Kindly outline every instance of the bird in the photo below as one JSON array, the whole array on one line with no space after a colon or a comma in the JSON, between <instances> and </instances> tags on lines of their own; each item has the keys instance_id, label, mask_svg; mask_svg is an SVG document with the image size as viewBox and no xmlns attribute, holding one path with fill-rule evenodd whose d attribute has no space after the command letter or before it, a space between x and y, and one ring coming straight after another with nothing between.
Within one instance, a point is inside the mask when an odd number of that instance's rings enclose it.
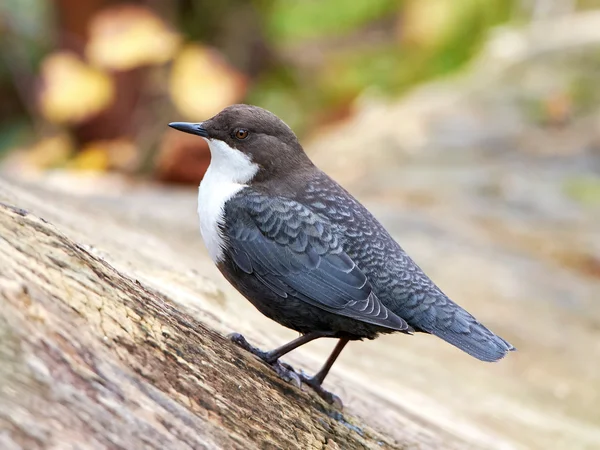
<instances>
[{"instance_id":1,"label":"bird","mask_svg":"<svg viewBox=\"0 0 600 450\"><path fill-rule=\"evenodd\" d=\"M492 362L500 360L515 347L491 331L446 295L421 269L368 210L345 189L313 164L290 127L273 113L254 105L236 104L227 107L210 119L198 123L172 122L169 127L198 136L207 141L211 156L210 164L199 186L198 207L201 234L211 258L226 280L265 316L300 334L298 338L271 351L262 351L252 346L239 334L232 334L233 341L274 367L282 377L306 383L330 403L340 402L339 398L325 390L322 385L336 359L350 341L370 339L389 333L428 333L440 338L481 361ZM333 351L319 371L312 376L296 373L290 366L281 364L279 358L291 351L317 338L334 338L338 340Z\"/></svg>"}]
</instances>

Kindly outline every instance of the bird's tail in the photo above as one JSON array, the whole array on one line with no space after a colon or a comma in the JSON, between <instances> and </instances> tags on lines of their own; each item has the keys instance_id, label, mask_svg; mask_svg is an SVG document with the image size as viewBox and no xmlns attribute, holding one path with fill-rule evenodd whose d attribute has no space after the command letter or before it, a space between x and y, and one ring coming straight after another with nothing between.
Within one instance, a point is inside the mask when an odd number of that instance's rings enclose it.
<instances>
[{"instance_id":1,"label":"bird's tail","mask_svg":"<svg viewBox=\"0 0 600 450\"><path fill-rule=\"evenodd\" d=\"M496 361L504 357L508 352L516 350L514 346L495 334L483 325L465 310L445 296L442 292L438 291L422 301L419 309L411 311L413 316L406 321L417 329L430 333L444 340L480 360L490 362Z\"/></svg>"},{"instance_id":2,"label":"bird's tail","mask_svg":"<svg viewBox=\"0 0 600 450\"><path fill-rule=\"evenodd\" d=\"M496 335L484 326L478 322L475 322L468 333L460 333L450 330L433 330L431 333L439 337L476 358L483 361L492 362L500 360L510 351L514 351L517 349L504 339Z\"/></svg>"}]
</instances>

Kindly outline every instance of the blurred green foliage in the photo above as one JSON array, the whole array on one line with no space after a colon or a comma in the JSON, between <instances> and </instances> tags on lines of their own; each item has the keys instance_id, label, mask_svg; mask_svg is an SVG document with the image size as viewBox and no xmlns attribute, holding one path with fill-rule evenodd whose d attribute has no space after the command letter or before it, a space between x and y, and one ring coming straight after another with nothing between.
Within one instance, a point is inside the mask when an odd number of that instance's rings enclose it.
<instances>
[{"instance_id":1,"label":"blurred green foliage","mask_svg":"<svg viewBox=\"0 0 600 450\"><path fill-rule=\"evenodd\" d=\"M402 2L398 0L374 0L366 1L330 0L326 1L314 0L274 0L266 12L268 29L270 37L276 41L293 42L348 33L373 21L397 13Z\"/></svg>"},{"instance_id":2,"label":"blurred green foliage","mask_svg":"<svg viewBox=\"0 0 600 450\"><path fill-rule=\"evenodd\" d=\"M516 2L508 0L425 0L434 8L441 4L445 9L439 24L443 29L417 30L423 42L414 42L405 38L404 29L412 25L406 23L405 10L418 2L405 0L386 0L360 1L336 0L325 2L312 0L300 2L289 0L276 0L271 3L266 16L269 37L275 45L281 48L291 47L295 51L302 52L302 42L321 43L326 62L303 72L283 69L272 71L253 86L248 99L278 113L301 132L316 125L301 117L321 118L323 111L343 109L367 88L372 95L398 96L416 84L432 78L452 73L473 57L480 48L490 28L517 16L515 9ZM368 42L369 34L375 27L383 37L372 43ZM426 17L415 17L422 23L427 23L429 10L426 6L417 13Z\"/></svg>"},{"instance_id":3,"label":"blurred green foliage","mask_svg":"<svg viewBox=\"0 0 600 450\"><path fill-rule=\"evenodd\" d=\"M312 131L320 124L339 119L349 112L355 99L364 93L392 98L400 95L419 83L458 71L479 51L490 29L496 25L525 18L524 1L515 0L225 0L218 2L207 0L158 1L143 4L181 34L183 43L196 42L216 48L248 81L246 97L241 100L263 106L279 115L301 134ZM6 101L0 107L0 148L13 146L22 134L12 129L29 120L36 123L37 129L44 128L43 120L36 112L34 94L39 74L39 61L50 52L66 48L78 52L85 47L85 33L74 34L67 24L77 24L77 9L91 17L106 7L128 3L123 1L95 0L89 2L37 0L4 0L0 5L2 40L0 47L0 93ZM168 105L172 100L163 88L161 101ZM155 71L153 79L157 86L166 84ZM157 139L129 136L138 141L151 142ZM140 94L140 98L157 95L156 92ZM148 105L141 103L140 110L146 110ZM125 115L135 118L135 111ZM593 1L581 2L589 7ZM90 130L78 134L78 139Z\"/></svg>"},{"instance_id":4,"label":"blurred green foliage","mask_svg":"<svg viewBox=\"0 0 600 450\"><path fill-rule=\"evenodd\" d=\"M600 206L600 179L596 177L574 177L567 180L564 185L564 190L567 195L577 201L584 206Z\"/></svg>"},{"instance_id":5,"label":"blurred green foliage","mask_svg":"<svg viewBox=\"0 0 600 450\"><path fill-rule=\"evenodd\" d=\"M580 9L586 9L590 10L595 9L599 9L600 7L600 0L579 0L575 3L577 3L577 7Z\"/></svg>"}]
</instances>

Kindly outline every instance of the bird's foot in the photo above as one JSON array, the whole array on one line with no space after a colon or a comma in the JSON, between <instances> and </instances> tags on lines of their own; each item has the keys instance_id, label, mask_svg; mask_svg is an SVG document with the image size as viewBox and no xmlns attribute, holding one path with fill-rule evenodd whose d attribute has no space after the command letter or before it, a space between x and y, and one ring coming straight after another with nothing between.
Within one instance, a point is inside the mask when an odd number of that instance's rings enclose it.
<instances>
[{"instance_id":1,"label":"bird's foot","mask_svg":"<svg viewBox=\"0 0 600 450\"><path fill-rule=\"evenodd\" d=\"M238 333L233 333L227 336L231 341L240 347L256 356L271 367L272 367L279 377L285 381L294 385L299 388L301 387L302 381L299 374L295 371L293 367L285 363L283 363L278 360L272 361L269 357L269 353L261 350L258 348L251 345L244 337L244 336Z\"/></svg>"},{"instance_id":2,"label":"bird's foot","mask_svg":"<svg viewBox=\"0 0 600 450\"><path fill-rule=\"evenodd\" d=\"M303 372L301 372L298 374L301 382L311 387L315 392L319 396L328 403L340 409L344 407L340 397L328 391L323 388L321 382L317 380L314 376L309 376Z\"/></svg>"},{"instance_id":3,"label":"bird's foot","mask_svg":"<svg viewBox=\"0 0 600 450\"><path fill-rule=\"evenodd\" d=\"M235 344L247 351L255 355L274 369L278 376L287 382L294 384L296 387L301 388L302 383L312 388L315 392L318 395L328 403L333 405L341 409L343 406L341 399L337 396L325 390L317 379L309 376L303 372L297 373L293 367L288 364L283 363L278 360L273 361L269 358L270 354L253 346L239 333L233 333L227 336Z\"/></svg>"}]
</instances>

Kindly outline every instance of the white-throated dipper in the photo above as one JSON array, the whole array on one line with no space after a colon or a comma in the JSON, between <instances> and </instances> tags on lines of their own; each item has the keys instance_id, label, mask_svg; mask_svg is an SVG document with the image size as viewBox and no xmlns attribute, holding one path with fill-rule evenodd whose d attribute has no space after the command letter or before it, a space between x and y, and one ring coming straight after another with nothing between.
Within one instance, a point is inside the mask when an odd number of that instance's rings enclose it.
<instances>
[{"instance_id":1,"label":"white-throated dipper","mask_svg":"<svg viewBox=\"0 0 600 450\"><path fill-rule=\"evenodd\" d=\"M328 401L335 398L321 388L322 382L345 345L351 340L372 339L383 333L401 332L408 334L423 332L435 335L482 361L497 361L515 348L481 324L470 314L447 297L427 276L362 204L311 162L291 129L275 115L261 108L248 105L233 105L202 123L170 122L172 128L204 138L210 147L211 163L199 187L199 211L201 233L211 257L227 280L263 314L284 326L302 333L298 339L269 352L263 352L251 346L238 334L234 340L276 368L281 375L289 377L289 369L277 362L281 356L308 342L321 337L338 338L339 342L321 370L314 377L299 376Z\"/></svg>"}]
</instances>

